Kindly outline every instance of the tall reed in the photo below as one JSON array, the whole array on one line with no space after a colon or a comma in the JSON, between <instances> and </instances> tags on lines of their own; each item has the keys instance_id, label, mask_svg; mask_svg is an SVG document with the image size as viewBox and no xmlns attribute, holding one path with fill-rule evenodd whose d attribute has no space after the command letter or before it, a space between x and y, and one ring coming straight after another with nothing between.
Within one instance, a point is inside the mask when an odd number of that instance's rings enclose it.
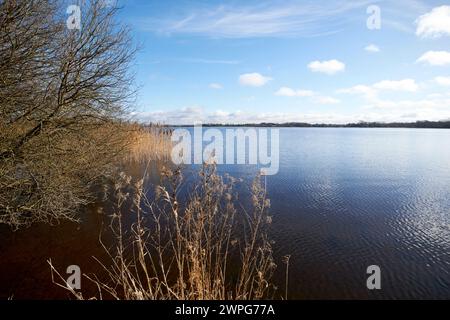
<instances>
[{"instance_id":1,"label":"tall reed","mask_svg":"<svg viewBox=\"0 0 450 320\"><path fill-rule=\"evenodd\" d=\"M108 281L101 281L96 277L86 276L99 288L98 299L107 297L116 299L139 300L145 299L220 300L226 299L249 300L269 298L273 292L274 287L271 282L272 275L276 267L272 254L272 244L268 237L268 229L272 220L268 212L270 203L259 177L254 180L251 189L251 212L235 205L238 201L237 194L234 190L237 181L231 177L217 174L215 165L204 165L199 175L198 180L186 201L181 201L179 195L183 180L181 169L165 170L163 182L156 189L156 198L152 200L147 197L143 179L134 182L124 174L115 185L115 211L111 224L115 241L112 249L104 245L105 249L109 255L110 261L99 261L108 276ZM129 229L126 225L125 215L132 214L123 210L127 202L131 203L134 222ZM82 293L77 293L77 298L83 298Z\"/></svg>"},{"instance_id":2,"label":"tall reed","mask_svg":"<svg viewBox=\"0 0 450 320\"><path fill-rule=\"evenodd\" d=\"M167 160L170 154L172 147L171 136L172 130L169 128L161 125L155 124L146 125L146 126L139 124L129 124L127 130L127 135L128 147L126 151L123 155L123 162L144 163L150 160Z\"/></svg>"}]
</instances>

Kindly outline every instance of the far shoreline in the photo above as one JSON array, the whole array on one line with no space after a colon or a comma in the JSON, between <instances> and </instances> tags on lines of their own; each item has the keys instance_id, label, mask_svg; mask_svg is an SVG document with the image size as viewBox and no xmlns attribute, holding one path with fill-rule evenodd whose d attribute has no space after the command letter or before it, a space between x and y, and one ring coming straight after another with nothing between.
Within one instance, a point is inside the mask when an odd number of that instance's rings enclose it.
<instances>
[{"instance_id":1,"label":"far shoreline","mask_svg":"<svg viewBox=\"0 0 450 320\"><path fill-rule=\"evenodd\" d=\"M432 121L400 122L383 123L381 122L364 122L341 124L316 124L296 122L280 123L256 123L234 124L210 123L202 124L201 127L238 127L281 128L376 128L398 128L421 129L450 129L450 120L448 121ZM194 124L187 124L183 125L163 125L164 127L179 128L194 127Z\"/></svg>"}]
</instances>

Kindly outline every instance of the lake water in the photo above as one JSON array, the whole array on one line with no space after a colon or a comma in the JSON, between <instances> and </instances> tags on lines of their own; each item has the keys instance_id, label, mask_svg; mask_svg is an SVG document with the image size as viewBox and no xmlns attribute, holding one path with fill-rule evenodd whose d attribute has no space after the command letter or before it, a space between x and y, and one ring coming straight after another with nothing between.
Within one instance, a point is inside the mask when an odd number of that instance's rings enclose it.
<instances>
[{"instance_id":1,"label":"lake water","mask_svg":"<svg viewBox=\"0 0 450 320\"><path fill-rule=\"evenodd\" d=\"M298 298L450 298L450 130L384 129L309 129L282 129L280 133L280 170L278 175L269 177L267 181L274 217L274 236L283 254L291 254L291 289ZM380 265L382 276L382 290L369 291L366 287L366 268L370 265Z\"/></svg>"},{"instance_id":2,"label":"lake water","mask_svg":"<svg viewBox=\"0 0 450 320\"><path fill-rule=\"evenodd\" d=\"M267 177L268 196L271 200L271 211L273 218L271 237L275 240L274 251L279 267L275 280L283 290L284 267L281 262L282 255L291 254L290 267L289 294L290 299L377 299L381 298L390 299L450 299L450 130L400 129L281 128L280 133L280 167L277 175ZM58 227L36 226L14 234L2 227L0 233L0 296L52 298L65 295L45 285L50 275L45 259L52 256L56 265L74 264L97 254L100 249L97 242L100 219L91 212L80 226L65 223ZM381 267L381 290L368 290L366 286L366 268L372 264ZM255 175L255 167L224 165L218 170L249 180Z\"/></svg>"},{"instance_id":3,"label":"lake water","mask_svg":"<svg viewBox=\"0 0 450 320\"><path fill-rule=\"evenodd\" d=\"M272 237L276 242L274 247L278 263L286 253L291 255L289 292L291 298L308 299L356 298L360 299L381 298L391 299L428 298L450 298L450 130L415 129L307 128L281 128L280 133L280 166L278 174L267 177L268 196L271 200L271 211L273 215ZM367 290L367 267L371 265L377 265L381 268L382 290ZM224 165L219 169L234 176L252 178L256 171L246 166ZM279 264L278 282L282 288L284 272L282 263Z\"/></svg>"}]
</instances>

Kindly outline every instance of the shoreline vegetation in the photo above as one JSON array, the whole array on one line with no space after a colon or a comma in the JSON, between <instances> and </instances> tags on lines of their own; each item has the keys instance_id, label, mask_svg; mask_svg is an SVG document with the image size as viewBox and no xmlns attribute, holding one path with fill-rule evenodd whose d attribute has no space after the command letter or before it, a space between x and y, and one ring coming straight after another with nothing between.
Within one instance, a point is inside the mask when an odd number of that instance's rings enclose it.
<instances>
[{"instance_id":1,"label":"shoreline vegetation","mask_svg":"<svg viewBox=\"0 0 450 320\"><path fill-rule=\"evenodd\" d=\"M62 221L84 222L79 220L80 210L97 201L100 191L108 201L115 201L111 219L112 243L102 243L110 258L99 262L104 268L104 274L91 277L99 289L97 299L254 299L270 298L271 278L275 268L270 240L266 232L272 218L268 215L269 200L259 180L255 180L252 189L253 211L247 212L238 207L238 195L233 191L234 179L217 174L214 166L205 166L199 175L196 187L183 202L178 199L177 191L182 180L181 169L164 170L165 182L158 186L156 198L147 198L144 189L145 172L142 179L134 181L124 169L129 162L146 163L168 160L171 149L171 129L158 125L144 126L127 120L135 93L134 78L130 68L136 51L129 29L117 21L117 8L105 5L103 0L83 2L82 30L70 30L62 13L66 11L63 2L55 0L6 0L0 3L0 223L9 226L12 232L41 223L56 226ZM84 298L80 291L75 292L63 278L62 286L71 290L78 299ZM131 226L123 223L123 216L136 218ZM49 260L51 271L59 274Z\"/></svg>"},{"instance_id":2,"label":"shoreline vegetation","mask_svg":"<svg viewBox=\"0 0 450 320\"><path fill-rule=\"evenodd\" d=\"M61 219L77 221L76 211L92 201L92 188L101 181L114 175L116 163L128 149L136 127L124 120L135 95L133 76L130 68L136 52L129 30L115 20L117 8L104 6L102 1L89 1L82 19L83 31L68 29L64 14L66 8L63 2L54 0L19 1L0 1L0 211L0 222L16 229L40 222L55 224Z\"/></svg>"},{"instance_id":3,"label":"shoreline vegetation","mask_svg":"<svg viewBox=\"0 0 450 320\"><path fill-rule=\"evenodd\" d=\"M272 242L267 235L272 219L268 211L270 204L259 176L255 178L251 187L251 210L247 212L239 206L239 194L233 190L238 180L227 175L223 176L217 174L215 165L204 164L187 202L179 200L178 192L184 181L181 169L162 169L163 181L157 186L154 198L148 197L144 179L134 179L123 172L115 183L112 192L113 212L111 216L110 230L113 236L113 243L105 244L100 240L108 258L101 261L94 257L104 271L105 276L82 274L99 290L95 296L88 296L81 291L73 290L70 285L49 260L54 283L70 292L74 298L81 300L123 299L128 300L256 300L273 298L277 291L271 280L276 267L272 253Z\"/></svg>"}]
</instances>

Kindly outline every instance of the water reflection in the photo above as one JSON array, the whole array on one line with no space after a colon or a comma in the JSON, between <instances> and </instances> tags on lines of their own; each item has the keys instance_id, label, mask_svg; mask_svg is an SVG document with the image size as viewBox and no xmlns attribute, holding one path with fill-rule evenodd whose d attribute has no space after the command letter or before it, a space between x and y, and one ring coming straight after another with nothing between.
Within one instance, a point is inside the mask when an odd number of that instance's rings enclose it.
<instances>
[{"instance_id":1,"label":"water reflection","mask_svg":"<svg viewBox=\"0 0 450 320\"><path fill-rule=\"evenodd\" d=\"M272 236L276 242L274 248L280 269L275 279L282 288L284 274L281 265L281 257L290 253L290 297L299 299L364 298L450 298L450 147L450 130L406 129L300 129L290 128L280 130L280 170L277 175L267 177L267 186L272 205L273 221ZM90 272L96 271L91 256L102 252L98 244L98 234L103 222L102 214L94 213L99 208L93 207L90 212L83 215L84 223L80 225L66 224L57 227L39 226L13 234L3 227L0 231L0 297L5 298L14 293L16 297L52 298L66 296L52 286L44 285L50 281L50 271L44 261L49 257L54 257L54 263L60 265L75 264L86 265ZM380 265L382 272L382 291L369 291L366 287L366 267L373 264ZM244 185L248 185L256 173L257 167L223 165L218 170L244 179ZM151 195L151 185L159 180L157 163L148 169L150 174L146 184ZM198 166L185 168L186 188L192 183ZM146 167L127 168L136 177L142 175Z\"/></svg>"}]
</instances>

